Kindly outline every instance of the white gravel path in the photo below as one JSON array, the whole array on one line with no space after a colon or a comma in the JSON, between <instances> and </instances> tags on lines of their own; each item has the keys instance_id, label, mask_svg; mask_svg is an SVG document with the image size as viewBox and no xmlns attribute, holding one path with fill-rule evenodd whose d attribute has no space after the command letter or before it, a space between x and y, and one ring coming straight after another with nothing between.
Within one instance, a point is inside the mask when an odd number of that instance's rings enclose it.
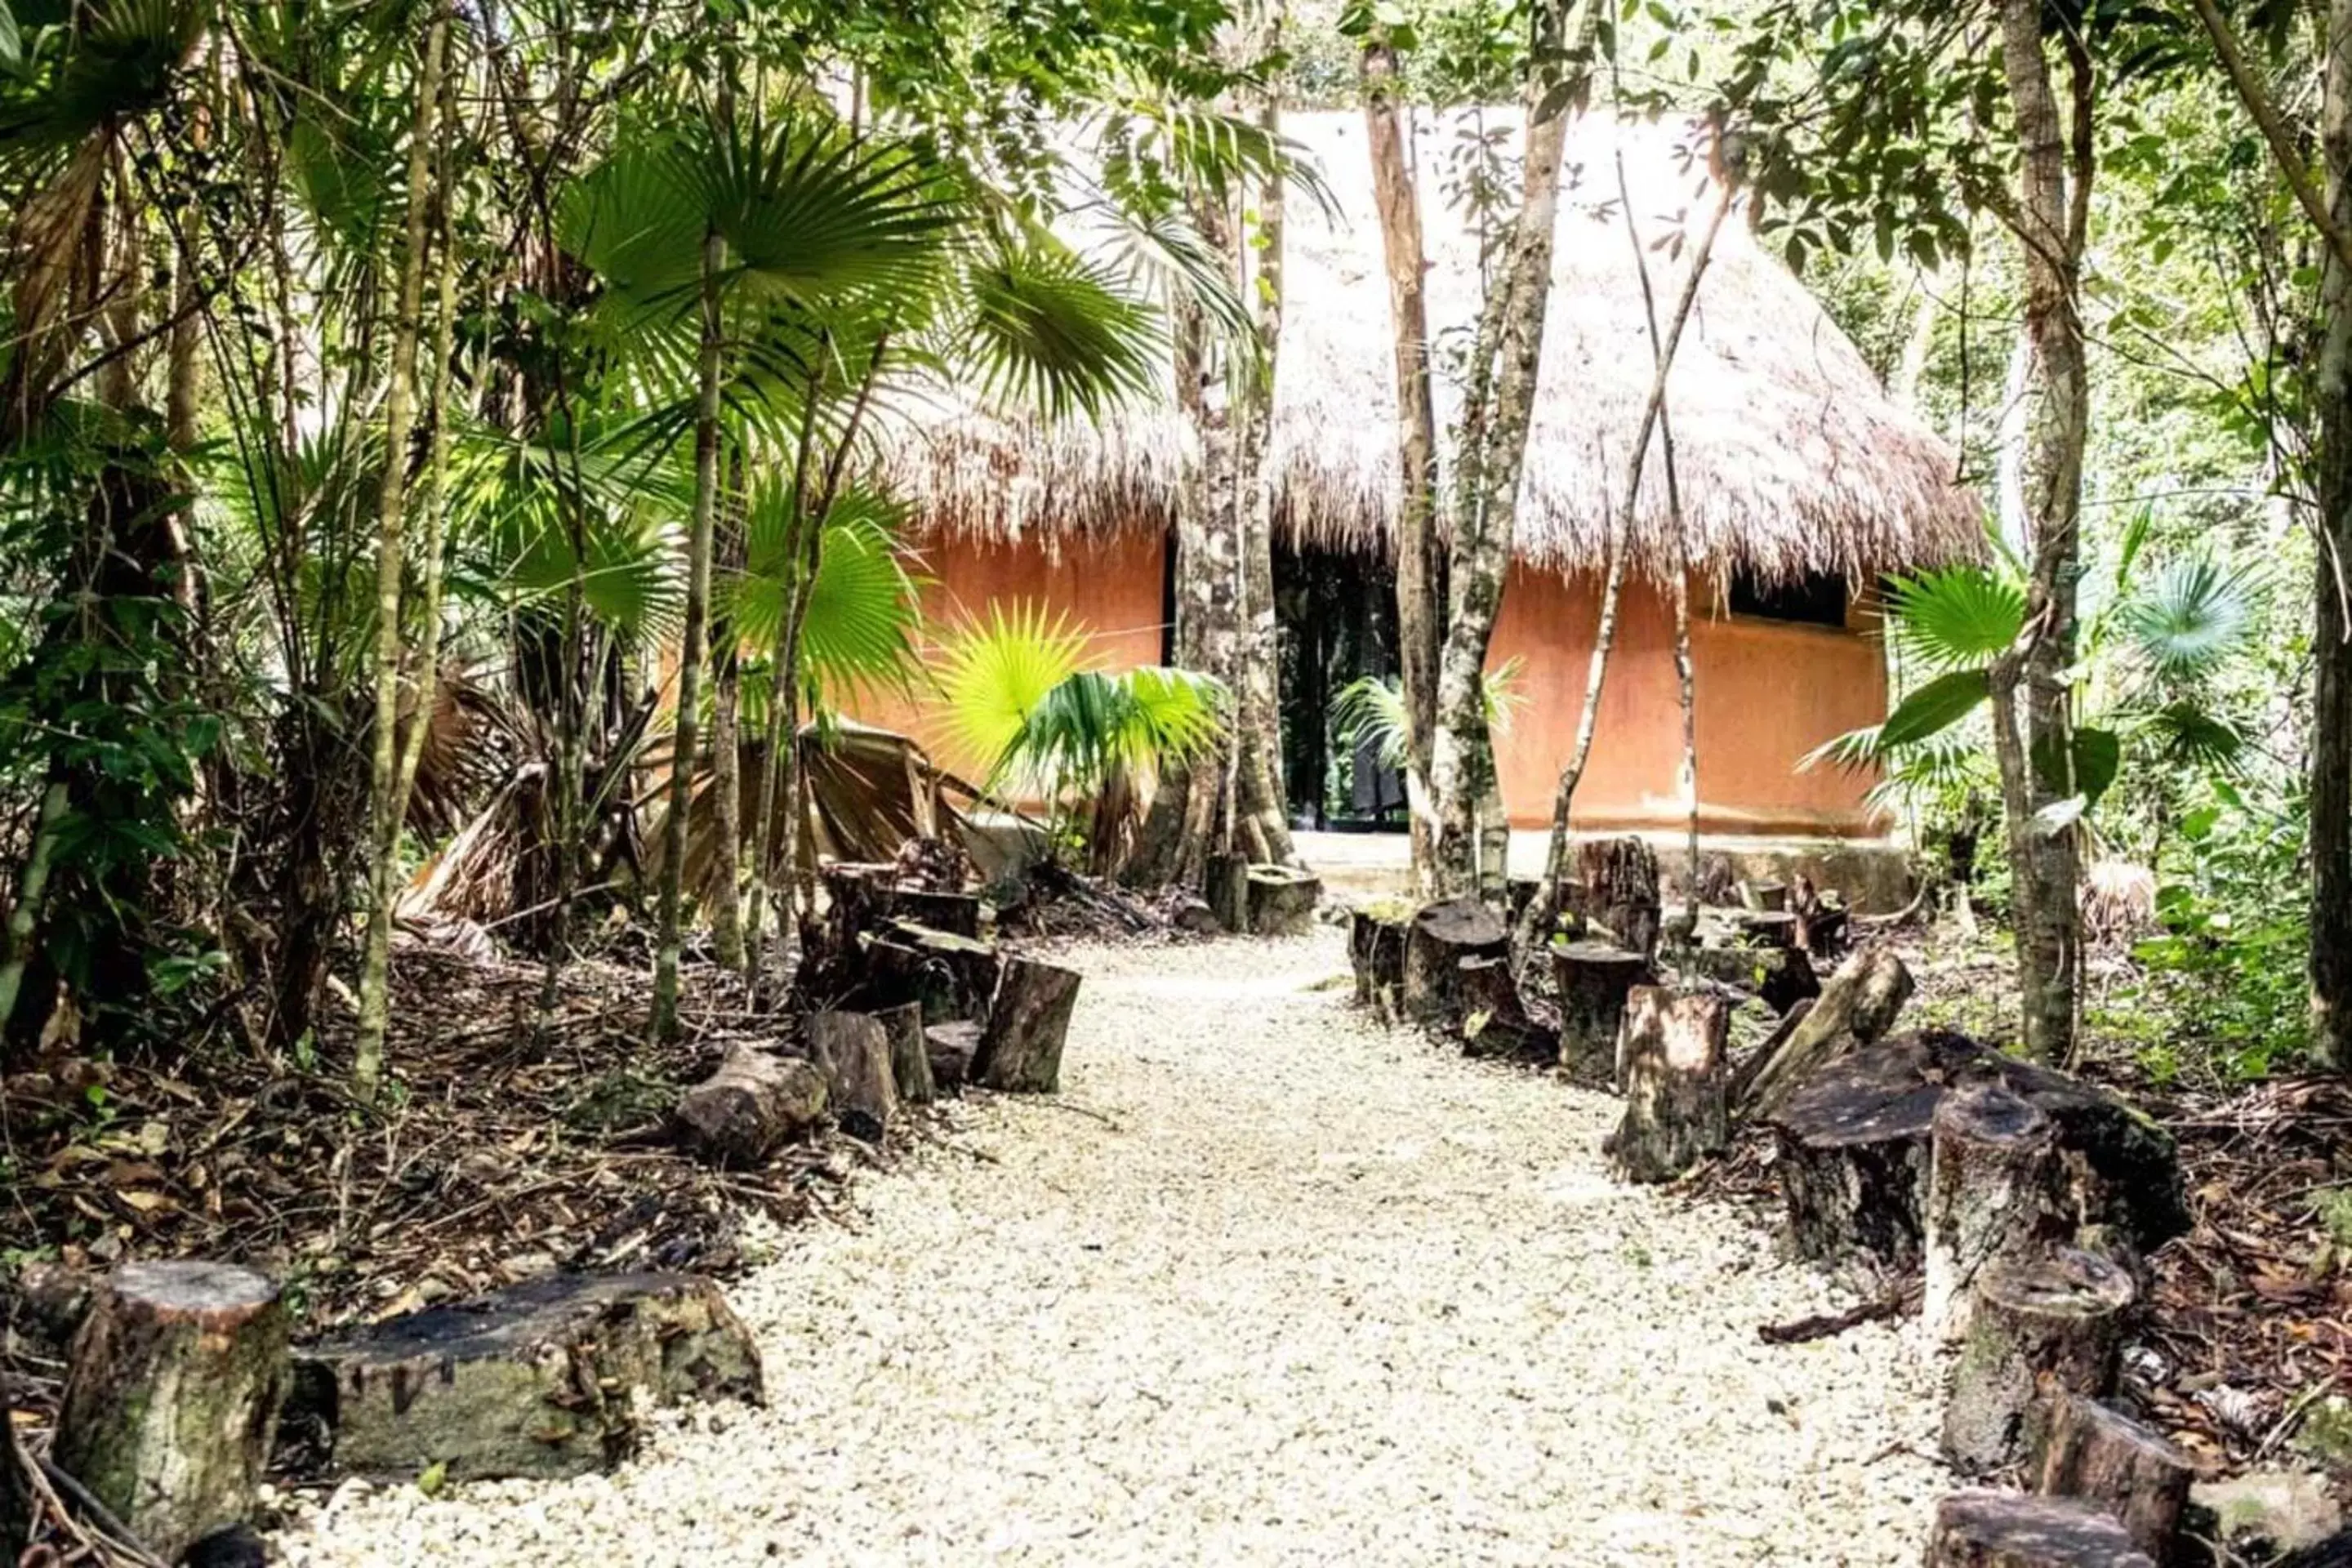
<instances>
[{"instance_id":1,"label":"white gravel path","mask_svg":"<svg viewBox=\"0 0 2352 1568\"><path fill-rule=\"evenodd\" d=\"M1888 1564L1916 1562L1940 1473L1930 1462L1933 1403L1909 1333L1873 1326L1803 1347L1763 1347L1756 1326L1840 1305L1811 1273L1776 1261L1766 1232L1729 1209L1612 1185L1597 1152L1614 1105L1530 1073L1469 1063L1412 1034L1381 1032L1346 1005L1337 939L1079 953L1087 973L1058 1103L998 1100L967 1110L951 1144L860 1184L861 1224L801 1231L730 1295L762 1340L772 1403L763 1412L719 1406L664 1421L642 1458L616 1476L562 1483L345 1491L280 1544L297 1564Z\"/></svg>"}]
</instances>

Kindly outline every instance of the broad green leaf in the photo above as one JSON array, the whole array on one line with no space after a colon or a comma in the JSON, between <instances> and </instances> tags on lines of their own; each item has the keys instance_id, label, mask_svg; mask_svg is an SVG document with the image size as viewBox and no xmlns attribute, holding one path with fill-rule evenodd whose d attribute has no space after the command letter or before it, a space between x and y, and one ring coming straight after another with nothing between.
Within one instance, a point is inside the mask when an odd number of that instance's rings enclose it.
<instances>
[{"instance_id":1,"label":"broad green leaf","mask_svg":"<svg viewBox=\"0 0 2352 1568\"><path fill-rule=\"evenodd\" d=\"M1980 668L1954 670L1939 677L1909 694L1879 729L1878 746L1883 751L1893 751L1925 741L1963 719L1989 698L1988 673Z\"/></svg>"}]
</instances>

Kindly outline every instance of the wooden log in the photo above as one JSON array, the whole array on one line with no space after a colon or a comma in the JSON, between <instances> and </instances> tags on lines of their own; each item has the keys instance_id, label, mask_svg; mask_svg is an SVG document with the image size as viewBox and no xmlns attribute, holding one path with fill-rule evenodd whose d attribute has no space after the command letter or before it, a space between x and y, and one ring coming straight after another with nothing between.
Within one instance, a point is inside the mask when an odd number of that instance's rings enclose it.
<instances>
[{"instance_id":1,"label":"wooden log","mask_svg":"<svg viewBox=\"0 0 2352 1568\"><path fill-rule=\"evenodd\" d=\"M1614 1084L1616 1048L1629 993L1649 977L1649 963L1641 954L1593 941L1583 941L1553 949L1552 964L1560 1017L1559 1065L1580 1082Z\"/></svg>"},{"instance_id":2,"label":"wooden log","mask_svg":"<svg viewBox=\"0 0 2352 1568\"><path fill-rule=\"evenodd\" d=\"M919 1004L911 1002L878 1011L874 1015L889 1042L891 1075L901 1100L909 1104L929 1104L938 1098L926 1047L925 1028Z\"/></svg>"},{"instance_id":3,"label":"wooden log","mask_svg":"<svg viewBox=\"0 0 2352 1568\"><path fill-rule=\"evenodd\" d=\"M1548 1062L1558 1058L1558 1037L1530 1016L1520 994L1507 958L1483 956L1461 960L1457 986L1465 1011L1462 1025L1465 1055Z\"/></svg>"},{"instance_id":4,"label":"wooden log","mask_svg":"<svg viewBox=\"0 0 2352 1568\"><path fill-rule=\"evenodd\" d=\"M926 1026L924 1032L925 1052L935 1088L946 1091L960 1092L971 1079L971 1068L979 1047L981 1026L970 1020Z\"/></svg>"},{"instance_id":5,"label":"wooden log","mask_svg":"<svg viewBox=\"0 0 2352 1568\"><path fill-rule=\"evenodd\" d=\"M976 942L981 937L981 901L977 895L909 886L902 882L891 889L888 907L893 917L927 928Z\"/></svg>"},{"instance_id":6,"label":"wooden log","mask_svg":"<svg viewBox=\"0 0 2352 1568\"><path fill-rule=\"evenodd\" d=\"M1358 909L1350 914L1349 953L1356 984L1355 997L1360 1005L1372 1006L1385 993L1392 1013L1402 985L1408 921L1402 913L1383 909Z\"/></svg>"},{"instance_id":7,"label":"wooden log","mask_svg":"<svg viewBox=\"0 0 2352 1568\"><path fill-rule=\"evenodd\" d=\"M1242 856L1213 853L1205 858L1203 896L1225 932L1242 935L1249 931L1249 910L1248 864Z\"/></svg>"},{"instance_id":8,"label":"wooden log","mask_svg":"<svg viewBox=\"0 0 2352 1568\"><path fill-rule=\"evenodd\" d=\"M1647 958L1654 956L1661 929L1662 901L1655 853L1645 840L1631 836L1586 841L1579 846L1580 879L1586 889L1585 916L1603 928L1621 947Z\"/></svg>"},{"instance_id":9,"label":"wooden log","mask_svg":"<svg viewBox=\"0 0 2352 1568\"><path fill-rule=\"evenodd\" d=\"M1738 885L1739 895L1745 907L1753 911L1786 911L1788 907L1788 887L1778 880L1743 880Z\"/></svg>"},{"instance_id":10,"label":"wooden log","mask_svg":"<svg viewBox=\"0 0 2352 1568\"><path fill-rule=\"evenodd\" d=\"M200 1536L248 1518L267 1464L277 1416L289 1382L289 1319L275 1280L255 1270L211 1262L127 1263L106 1279L74 1340L52 1458L164 1561L174 1561Z\"/></svg>"},{"instance_id":11,"label":"wooden log","mask_svg":"<svg viewBox=\"0 0 2352 1568\"><path fill-rule=\"evenodd\" d=\"M1922 1227L1924 1258L1923 1334L1931 1347L1957 1342L1965 1334L1973 1308L1976 1280L1993 1263L2037 1255L2072 1229L2058 1214L2055 1129L2041 1110L2000 1085L1975 1085L1944 1095L1932 1114L1928 1175Z\"/></svg>"},{"instance_id":12,"label":"wooden log","mask_svg":"<svg viewBox=\"0 0 2352 1568\"><path fill-rule=\"evenodd\" d=\"M2124 1319L2137 1294L2130 1274L2110 1260L2075 1248L2062 1248L2042 1258L1999 1263L1979 1277L1975 1307L1955 1372L1943 1428L1942 1447L1946 1459L1964 1475L1990 1476L2021 1463L2029 1454L2028 1417L2037 1397L2053 1397L2059 1391L2097 1398L2113 1388Z\"/></svg>"},{"instance_id":13,"label":"wooden log","mask_svg":"<svg viewBox=\"0 0 2352 1568\"><path fill-rule=\"evenodd\" d=\"M1299 935L1312 929L1315 910L1323 892L1320 879L1312 873L1300 868L1275 864L1254 864L1247 867L1245 883L1246 920L1249 931L1261 935Z\"/></svg>"},{"instance_id":14,"label":"wooden log","mask_svg":"<svg viewBox=\"0 0 2352 1568\"><path fill-rule=\"evenodd\" d=\"M675 1114L685 1142L698 1154L724 1165L751 1165L762 1162L783 1142L808 1131L824 1116L829 1100L824 1072L806 1059L779 1057L745 1045L732 1047L710 1078L683 1091Z\"/></svg>"},{"instance_id":15,"label":"wooden log","mask_svg":"<svg viewBox=\"0 0 2352 1568\"><path fill-rule=\"evenodd\" d=\"M1739 1113L1769 1120L1779 1114L1801 1085L1824 1065L1885 1035L1914 987L1911 974L1890 947L1866 948L1841 967L1825 984L1810 1013L1769 1059L1759 1062L1748 1078Z\"/></svg>"},{"instance_id":16,"label":"wooden log","mask_svg":"<svg viewBox=\"0 0 2352 1568\"><path fill-rule=\"evenodd\" d=\"M761 1402L762 1374L757 1345L711 1280L694 1276L551 1274L469 1302L435 1308L339 1334L299 1352L301 1397L331 1433L333 1468L342 1472L407 1479L437 1464L451 1480L509 1477L559 1478L609 1468L635 1452L640 1433L631 1407L640 1394L659 1405L726 1398Z\"/></svg>"},{"instance_id":17,"label":"wooden log","mask_svg":"<svg viewBox=\"0 0 2352 1568\"><path fill-rule=\"evenodd\" d=\"M2036 1447L2028 1469L2037 1493L2078 1499L2105 1510L2123 1524L2135 1544L2161 1568L2180 1555L2180 1523L2196 1469L2190 1457L2161 1436L2103 1402L2061 1390L2053 1392L2032 1424Z\"/></svg>"},{"instance_id":18,"label":"wooden log","mask_svg":"<svg viewBox=\"0 0 2352 1568\"><path fill-rule=\"evenodd\" d=\"M972 1070L977 1081L992 1089L1019 1092L1056 1093L1067 1028L1083 977L1076 971L1026 957L1008 956L1003 963L1001 979L980 1037Z\"/></svg>"},{"instance_id":19,"label":"wooden log","mask_svg":"<svg viewBox=\"0 0 2352 1568\"><path fill-rule=\"evenodd\" d=\"M1941 1500L1926 1559L1927 1568L2156 1568L2119 1523L2097 1509L2079 1501L1974 1489Z\"/></svg>"},{"instance_id":20,"label":"wooden log","mask_svg":"<svg viewBox=\"0 0 2352 1568\"><path fill-rule=\"evenodd\" d=\"M1465 1016L1459 987L1460 964L1465 958L1508 957L1508 932L1498 915L1474 898L1432 902L1414 912L1406 936L1402 991L1404 1012L1411 1018L1451 1031Z\"/></svg>"},{"instance_id":21,"label":"wooden log","mask_svg":"<svg viewBox=\"0 0 2352 1568\"><path fill-rule=\"evenodd\" d=\"M1645 1184L1675 1180L1725 1146L1729 1133L1724 1084L1729 1010L1721 997L1711 993L1679 994L1662 986L1636 986L1627 998L1618 1053L1625 1102L1623 1116L1608 1146L1614 1173L1623 1180Z\"/></svg>"},{"instance_id":22,"label":"wooden log","mask_svg":"<svg viewBox=\"0 0 2352 1568\"><path fill-rule=\"evenodd\" d=\"M866 1142L879 1143L898 1112L898 1099L888 1035L879 1020L869 1015L836 1011L815 1014L805 1024L810 1056L825 1076L828 1100L843 1131Z\"/></svg>"}]
</instances>

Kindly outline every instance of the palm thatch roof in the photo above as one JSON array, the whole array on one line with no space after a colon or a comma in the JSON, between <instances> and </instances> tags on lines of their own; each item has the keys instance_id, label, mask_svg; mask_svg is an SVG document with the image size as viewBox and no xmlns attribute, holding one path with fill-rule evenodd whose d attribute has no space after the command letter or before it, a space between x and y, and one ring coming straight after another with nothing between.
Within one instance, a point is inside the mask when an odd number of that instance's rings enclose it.
<instances>
[{"instance_id":1,"label":"palm thatch roof","mask_svg":"<svg viewBox=\"0 0 2352 1568\"><path fill-rule=\"evenodd\" d=\"M1692 559L1716 574L1738 566L1771 581L1819 571L1853 577L1976 554L1982 542L1978 500L1958 483L1952 449L1894 399L1813 296L1736 216L1723 227L1670 378L1669 410ZM1517 531L1519 558L1548 569L1574 570L1601 563L1654 371L1645 309L1617 177L1619 153L1662 323L1675 304L1714 195L1694 132L1675 122L1620 122L1595 111L1571 132L1564 173L1555 274ZM1386 546L1396 506L1395 399L1387 289L1361 116L1333 111L1287 116L1283 130L1319 164L1337 214L1297 196L1289 203L1283 321L1270 450L1291 542L1364 550ZM1163 526L1192 449L1181 419L1166 402L1044 430L961 410L896 444L895 476L940 529L998 538ZM1480 237L1450 195L1454 153L1482 130L1517 148L1515 110L1420 115L1414 144L1430 268L1429 301L1442 447L1460 399L1454 375L1478 309ZM1675 558L1663 466L1654 447L1633 521L1634 563L1662 577Z\"/></svg>"}]
</instances>

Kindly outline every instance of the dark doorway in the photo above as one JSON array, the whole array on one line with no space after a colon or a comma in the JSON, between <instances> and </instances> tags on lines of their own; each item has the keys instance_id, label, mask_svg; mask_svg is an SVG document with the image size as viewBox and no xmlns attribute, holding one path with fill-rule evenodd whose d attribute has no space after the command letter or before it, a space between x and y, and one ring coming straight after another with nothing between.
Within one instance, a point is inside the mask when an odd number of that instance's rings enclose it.
<instances>
[{"instance_id":1,"label":"dark doorway","mask_svg":"<svg viewBox=\"0 0 2352 1568\"><path fill-rule=\"evenodd\" d=\"M1388 563L1373 555L1334 551L1276 549L1274 564L1275 599L1280 632L1280 690L1286 796L1294 825L1317 829L1383 827L1403 823L1401 783L1374 758L1356 755L1348 737L1334 733L1333 706L1340 691L1360 676L1393 677L1399 669L1394 585Z\"/></svg>"}]
</instances>

